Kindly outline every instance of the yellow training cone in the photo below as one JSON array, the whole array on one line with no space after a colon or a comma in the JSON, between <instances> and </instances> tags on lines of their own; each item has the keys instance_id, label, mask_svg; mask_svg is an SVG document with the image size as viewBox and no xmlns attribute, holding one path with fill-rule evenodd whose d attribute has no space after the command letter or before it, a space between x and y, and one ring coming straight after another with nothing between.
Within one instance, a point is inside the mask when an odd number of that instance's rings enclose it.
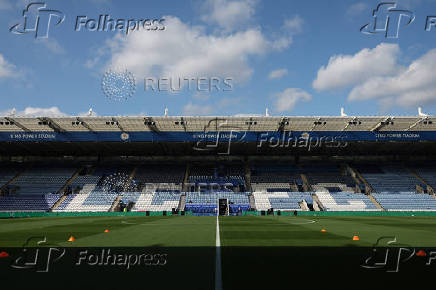
<instances>
[{"instance_id":1,"label":"yellow training cone","mask_svg":"<svg viewBox=\"0 0 436 290\"><path fill-rule=\"evenodd\" d=\"M71 236L68 240L68 242L74 242L76 240L74 236Z\"/></svg>"},{"instance_id":2,"label":"yellow training cone","mask_svg":"<svg viewBox=\"0 0 436 290\"><path fill-rule=\"evenodd\" d=\"M359 241L360 240L358 236L356 235L353 236L353 241Z\"/></svg>"},{"instance_id":3,"label":"yellow training cone","mask_svg":"<svg viewBox=\"0 0 436 290\"><path fill-rule=\"evenodd\" d=\"M107 233L110 231L107 229L106 228L104 232Z\"/></svg>"}]
</instances>

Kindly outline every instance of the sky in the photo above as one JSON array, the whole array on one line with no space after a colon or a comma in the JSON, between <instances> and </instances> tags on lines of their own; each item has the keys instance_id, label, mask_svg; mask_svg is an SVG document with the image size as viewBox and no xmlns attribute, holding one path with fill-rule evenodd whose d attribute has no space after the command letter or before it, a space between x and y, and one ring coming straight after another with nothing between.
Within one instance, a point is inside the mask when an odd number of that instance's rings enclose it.
<instances>
[{"instance_id":1,"label":"sky","mask_svg":"<svg viewBox=\"0 0 436 290\"><path fill-rule=\"evenodd\" d=\"M382 1L320 0L316 1L296 0L188 0L184 1L172 0L149 1L141 0L53 0L31 5L24 26L23 10L34 1L16 0L0 0L0 115L39 116L86 115L90 108L98 116L163 115L167 107L169 115L264 115L267 107L271 116L338 116L342 106L348 115L417 115L417 107L422 107L425 113L436 115L436 0L399 0L394 3L382 5L375 18L372 13ZM101 14L121 23L117 29L92 29ZM129 77L131 86L127 86L123 79L109 80L113 75ZM123 99L114 98L113 87L122 93ZM37 19L39 19L38 33L32 30ZM125 26L129 19L131 29L126 32ZM389 29L382 28L388 18ZM158 80L162 85L159 90L156 85ZM168 83L170 79L173 85L173 91ZM375 32L373 23L378 25Z\"/></svg>"}]
</instances>

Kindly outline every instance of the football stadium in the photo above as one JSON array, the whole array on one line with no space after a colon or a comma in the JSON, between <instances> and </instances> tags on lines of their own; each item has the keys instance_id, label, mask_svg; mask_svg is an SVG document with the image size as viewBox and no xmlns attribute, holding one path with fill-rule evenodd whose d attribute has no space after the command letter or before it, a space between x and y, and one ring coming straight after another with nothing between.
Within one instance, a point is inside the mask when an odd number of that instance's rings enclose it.
<instances>
[{"instance_id":1,"label":"football stadium","mask_svg":"<svg viewBox=\"0 0 436 290\"><path fill-rule=\"evenodd\" d=\"M248 117L162 117L37 117L33 118L7 117L0 119L1 186L0 209L0 245L3 255L17 268L26 266L26 260L14 260L24 248L73 249L72 259L76 265L110 262L110 255L99 262L86 254L89 249L154 249L162 268L156 275L185 275L201 272L198 283L205 289L245 285L246 275L259 274L258 282L267 285L272 278L279 279L287 270L302 275L306 270L321 275L329 267L338 267L338 271L368 275L394 271L401 265L395 263L396 256L382 266L376 261L365 260L373 248L394 247L413 251L412 256L422 259L412 263L417 271L429 271L434 255L436 218L436 167L433 163L436 129L432 116L402 117L284 117L257 116ZM137 260L121 263L121 271L137 265ZM202 265L192 265L189 257L202 260ZM321 258L323 262L310 267L307 263ZM398 261L410 257L399 252Z\"/></svg>"},{"instance_id":2,"label":"football stadium","mask_svg":"<svg viewBox=\"0 0 436 290\"><path fill-rule=\"evenodd\" d=\"M436 0L354 1L242 0L141 1L89 0L0 0L0 289L110 290L157 289L220 290L358 288L431 286L436 267Z\"/></svg>"}]
</instances>

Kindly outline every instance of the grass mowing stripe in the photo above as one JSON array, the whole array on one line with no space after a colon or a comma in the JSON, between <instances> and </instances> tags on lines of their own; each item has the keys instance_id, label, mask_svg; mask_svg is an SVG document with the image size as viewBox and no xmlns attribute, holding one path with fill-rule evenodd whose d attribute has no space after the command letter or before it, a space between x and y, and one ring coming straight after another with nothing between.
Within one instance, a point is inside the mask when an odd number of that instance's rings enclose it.
<instances>
[{"instance_id":1,"label":"grass mowing stripe","mask_svg":"<svg viewBox=\"0 0 436 290\"><path fill-rule=\"evenodd\" d=\"M216 221L216 248L215 261L216 259L215 268L215 290L221 290L222 288L222 272L221 251L221 244L220 233L219 218L217 214Z\"/></svg>"}]
</instances>

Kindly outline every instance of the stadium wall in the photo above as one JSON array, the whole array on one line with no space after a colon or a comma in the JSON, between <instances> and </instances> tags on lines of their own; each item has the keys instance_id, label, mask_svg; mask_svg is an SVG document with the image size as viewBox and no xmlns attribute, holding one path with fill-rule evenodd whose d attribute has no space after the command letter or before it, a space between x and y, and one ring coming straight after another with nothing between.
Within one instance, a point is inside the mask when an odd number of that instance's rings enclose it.
<instances>
[{"instance_id":1,"label":"stadium wall","mask_svg":"<svg viewBox=\"0 0 436 290\"><path fill-rule=\"evenodd\" d=\"M385 131L381 132L377 131L273 131L249 131L191 132L173 132L169 131L149 132L102 132L98 131L92 132L70 132L0 132L0 142L108 142L192 142L206 140L212 141L217 139L221 142L227 142L231 140L241 142L260 142L263 140L266 142L271 139L280 140L294 140L312 138L334 138L341 141L436 141L436 131Z\"/></svg>"},{"instance_id":2,"label":"stadium wall","mask_svg":"<svg viewBox=\"0 0 436 290\"><path fill-rule=\"evenodd\" d=\"M95 216L141 216L146 217L146 212L0 212L0 218L21 218L44 217L71 217L78 216L76 217ZM314 212L298 211L296 216L308 216L312 217L327 216L436 216L436 212L432 211L389 211L391 212L383 211L326 211ZM260 216L262 215L261 211L247 211L242 213L243 216ZM295 216L294 211L281 211L279 216ZM163 216L163 212L149 212L149 216ZM191 211L185 211L185 215L188 216L193 215ZM172 212L170 211L165 214L168 216L173 216ZM274 216L278 216L278 211L274 211ZM176 216L180 216L182 214L176 214Z\"/></svg>"}]
</instances>

